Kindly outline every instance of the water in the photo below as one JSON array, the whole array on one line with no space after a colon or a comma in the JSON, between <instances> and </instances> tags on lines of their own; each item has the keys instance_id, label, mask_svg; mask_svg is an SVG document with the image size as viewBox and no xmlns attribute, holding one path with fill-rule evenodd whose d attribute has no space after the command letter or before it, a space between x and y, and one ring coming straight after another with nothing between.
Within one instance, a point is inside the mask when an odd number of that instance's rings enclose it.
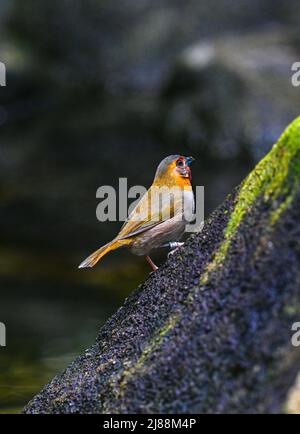
<instances>
[{"instance_id":1,"label":"water","mask_svg":"<svg viewBox=\"0 0 300 434\"><path fill-rule=\"evenodd\" d=\"M69 282L59 277L39 277L35 282L32 278L27 282L7 277L1 276L1 294L0 317L1 322L5 323L7 331L7 347L0 347L0 413L19 413L25 404L47 383L58 373L65 369L71 361L93 343L101 326L117 309L131 290L144 278L143 274L146 270L138 259L130 264L120 255L118 259L119 264L107 265L88 272L82 271L80 284L75 284L79 273L75 268L69 276ZM122 283L119 288L115 283L115 279L119 279ZM86 280L87 284L82 284L82 280Z\"/></svg>"}]
</instances>

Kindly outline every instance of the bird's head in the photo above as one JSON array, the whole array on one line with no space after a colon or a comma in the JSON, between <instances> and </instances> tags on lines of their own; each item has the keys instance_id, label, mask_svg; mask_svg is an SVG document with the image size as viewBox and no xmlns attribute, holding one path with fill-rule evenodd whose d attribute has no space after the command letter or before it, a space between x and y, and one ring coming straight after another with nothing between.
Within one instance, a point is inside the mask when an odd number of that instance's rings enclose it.
<instances>
[{"instance_id":1,"label":"bird's head","mask_svg":"<svg viewBox=\"0 0 300 434\"><path fill-rule=\"evenodd\" d=\"M179 185L184 184L190 183L192 177L190 165L195 159L191 156L187 157L179 155L172 155L163 159L159 165L157 169L155 177L155 181L159 183L174 183Z\"/></svg>"}]
</instances>

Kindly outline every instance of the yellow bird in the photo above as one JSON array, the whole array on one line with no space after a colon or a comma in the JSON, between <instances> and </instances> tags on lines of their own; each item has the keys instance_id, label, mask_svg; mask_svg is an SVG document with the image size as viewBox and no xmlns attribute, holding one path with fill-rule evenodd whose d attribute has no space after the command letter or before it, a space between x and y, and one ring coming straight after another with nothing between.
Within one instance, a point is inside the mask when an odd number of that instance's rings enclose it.
<instances>
[{"instance_id":1,"label":"yellow bird","mask_svg":"<svg viewBox=\"0 0 300 434\"><path fill-rule=\"evenodd\" d=\"M160 247L168 245L172 248L177 247L184 243L177 243L184 233L187 222L194 211L194 196L191 184L191 171L190 166L194 159L193 157L186 157L178 155L171 155L162 160L157 169L153 183L149 189L140 200L123 225L118 235L111 241L94 252L79 265L79 268L92 267L106 254L121 247L126 247L134 254L140 256L144 256L155 272L158 268L151 259L149 255L152 251Z\"/></svg>"}]
</instances>

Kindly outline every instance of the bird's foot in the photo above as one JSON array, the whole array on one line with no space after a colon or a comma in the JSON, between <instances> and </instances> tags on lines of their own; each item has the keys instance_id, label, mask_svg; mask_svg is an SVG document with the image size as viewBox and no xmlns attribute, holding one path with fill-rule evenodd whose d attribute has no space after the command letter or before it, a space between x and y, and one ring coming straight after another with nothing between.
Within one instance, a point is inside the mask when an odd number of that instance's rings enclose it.
<instances>
[{"instance_id":1,"label":"bird's foot","mask_svg":"<svg viewBox=\"0 0 300 434\"><path fill-rule=\"evenodd\" d=\"M171 257L177 250L178 252L178 249L184 245L184 242L171 242L170 241L169 246L171 250L168 254L168 257Z\"/></svg>"}]
</instances>

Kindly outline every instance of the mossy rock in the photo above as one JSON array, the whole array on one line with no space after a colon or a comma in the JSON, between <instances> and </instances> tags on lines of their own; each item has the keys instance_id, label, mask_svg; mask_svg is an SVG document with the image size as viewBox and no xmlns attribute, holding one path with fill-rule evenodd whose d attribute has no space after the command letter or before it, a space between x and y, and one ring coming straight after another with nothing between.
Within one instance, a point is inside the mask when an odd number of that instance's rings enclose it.
<instances>
[{"instance_id":1,"label":"mossy rock","mask_svg":"<svg viewBox=\"0 0 300 434\"><path fill-rule=\"evenodd\" d=\"M300 359L300 349L291 345L291 325L300 319L300 193L299 185L300 169L300 118L297 118L287 129L268 155L261 161L245 180L207 220L201 233L192 235L182 249L173 255L159 271L153 275L128 298L121 309L111 318L100 332L95 344L71 364L64 373L55 377L25 408L25 413L147 413L278 412L299 412L299 390L296 386Z\"/></svg>"}]
</instances>

